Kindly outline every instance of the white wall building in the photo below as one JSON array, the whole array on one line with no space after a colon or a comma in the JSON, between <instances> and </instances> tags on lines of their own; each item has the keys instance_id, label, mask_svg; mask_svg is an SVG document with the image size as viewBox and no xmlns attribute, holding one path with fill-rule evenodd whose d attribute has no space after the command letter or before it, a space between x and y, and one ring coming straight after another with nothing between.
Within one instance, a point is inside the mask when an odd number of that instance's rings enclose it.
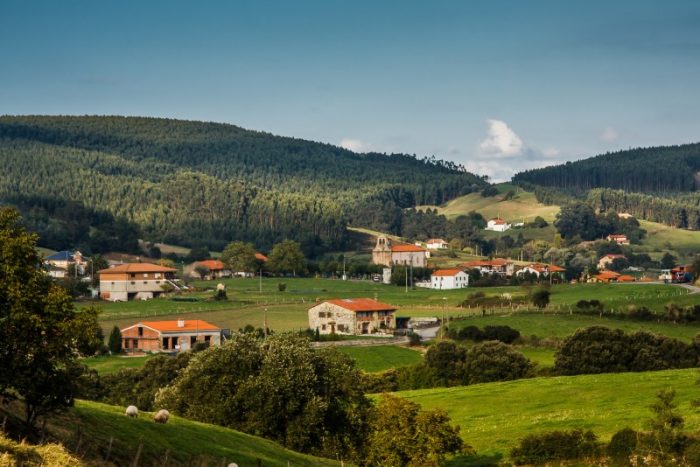
<instances>
[{"instance_id":1,"label":"white wall building","mask_svg":"<svg viewBox=\"0 0 700 467\"><path fill-rule=\"evenodd\" d=\"M442 269L434 272L431 276L431 289L445 290L464 288L468 287L469 283L469 275L460 269Z\"/></svg>"},{"instance_id":2,"label":"white wall building","mask_svg":"<svg viewBox=\"0 0 700 467\"><path fill-rule=\"evenodd\" d=\"M449 244L445 240L438 238L437 239L433 238L426 241L426 248L430 250L436 250L447 249L449 248Z\"/></svg>"},{"instance_id":3,"label":"white wall building","mask_svg":"<svg viewBox=\"0 0 700 467\"><path fill-rule=\"evenodd\" d=\"M490 219L487 223L485 230L489 230L494 231L503 232L511 228L511 224L508 223L503 219L497 217L497 218Z\"/></svg>"}]
</instances>

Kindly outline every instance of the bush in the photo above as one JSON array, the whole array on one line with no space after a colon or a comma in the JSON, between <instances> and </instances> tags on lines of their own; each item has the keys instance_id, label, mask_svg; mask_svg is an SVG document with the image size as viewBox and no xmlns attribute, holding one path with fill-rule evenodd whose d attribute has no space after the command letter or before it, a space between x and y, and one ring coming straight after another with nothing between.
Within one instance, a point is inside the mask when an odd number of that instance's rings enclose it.
<instances>
[{"instance_id":1,"label":"bush","mask_svg":"<svg viewBox=\"0 0 700 467\"><path fill-rule=\"evenodd\" d=\"M692 441L686 448L684 454L685 459L688 465L693 466L700 466L700 441Z\"/></svg>"},{"instance_id":2,"label":"bush","mask_svg":"<svg viewBox=\"0 0 700 467\"><path fill-rule=\"evenodd\" d=\"M523 355L502 342L494 341L488 341L474 346L467 352L465 369L467 378L469 384L474 384L488 382L513 380L523 378L534 365Z\"/></svg>"},{"instance_id":3,"label":"bush","mask_svg":"<svg viewBox=\"0 0 700 467\"><path fill-rule=\"evenodd\" d=\"M545 308L549 304L550 298L550 291L546 289L539 289L533 293L532 298L532 303L539 308Z\"/></svg>"},{"instance_id":4,"label":"bush","mask_svg":"<svg viewBox=\"0 0 700 467\"><path fill-rule=\"evenodd\" d=\"M108 344L109 351L115 354L121 353L122 347L122 341L121 334L120 330L118 326L114 326L111 332L109 337Z\"/></svg>"},{"instance_id":5,"label":"bush","mask_svg":"<svg viewBox=\"0 0 700 467\"><path fill-rule=\"evenodd\" d=\"M429 348L425 356L425 365L434 370L441 386L449 386L463 384L467 383L464 368L467 353L465 349L451 341L441 341Z\"/></svg>"},{"instance_id":6,"label":"bush","mask_svg":"<svg viewBox=\"0 0 700 467\"><path fill-rule=\"evenodd\" d=\"M484 340L497 340L506 344L510 344L517 340L521 336L519 331L508 326L502 325L498 325L496 326L488 326L484 327Z\"/></svg>"},{"instance_id":7,"label":"bush","mask_svg":"<svg viewBox=\"0 0 700 467\"><path fill-rule=\"evenodd\" d=\"M613 459L619 461L627 461L631 455L636 450L638 443L638 433L634 430L630 428L624 428L613 435L610 442L607 447L607 454Z\"/></svg>"},{"instance_id":8,"label":"bush","mask_svg":"<svg viewBox=\"0 0 700 467\"><path fill-rule=\"evenodd\" d=\"M416 333L412 332L408 334L409 342L409 346L417 346L421 345L421 336Z\"/></svg>"},{"instance_id":9,"label":"bush","mask_svg":"<svg viewBox=\"0 0 700 467\"><path fill-rule=\"evenodd\" d=\"M596 435L591 431L574 430L569 432L563 431L555 431L527 436L520 441L519 445L511 450L510 457L516 465L524 465L528 464L541 465L552 461L571 460L597 457L600 453Z\"/></svg>"},{"instance_id":10,"label":"bush","mask_svg":"<svg viewBox=\"0 0 700 467\"><path fill-rule=\"evenodd\" d=\"M279 292L283 292L286 291L287 285L286 283L278 283L277 286L277 288Z\"/></svg>"}]
</instances>

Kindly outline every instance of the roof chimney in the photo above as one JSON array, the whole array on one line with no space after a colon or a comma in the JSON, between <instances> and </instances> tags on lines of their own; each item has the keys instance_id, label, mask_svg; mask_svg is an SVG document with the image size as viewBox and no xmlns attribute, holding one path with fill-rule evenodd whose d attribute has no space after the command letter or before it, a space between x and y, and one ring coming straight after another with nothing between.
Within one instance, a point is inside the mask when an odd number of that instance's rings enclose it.
<instances>
[{"instance_id":1,"label":"roof chimney","mask_svg":"<svg viewBox=\"0 0 700 467\"><path fill-rule=\"evenodd\" d=\"M183 319L178 319L177 324L178 328L184 328L185 326L185 320Z\"/></svg>"}]
</instances>

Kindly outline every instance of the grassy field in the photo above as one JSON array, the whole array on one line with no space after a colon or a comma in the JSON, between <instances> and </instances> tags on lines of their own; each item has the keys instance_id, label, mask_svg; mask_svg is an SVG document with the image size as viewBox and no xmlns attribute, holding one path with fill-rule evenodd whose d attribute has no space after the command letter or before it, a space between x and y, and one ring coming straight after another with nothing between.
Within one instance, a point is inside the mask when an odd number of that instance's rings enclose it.
<instances>
[{"instance_id":1,"label":"grassy field","mask_svg":"<svg viewBox=\"0 0 700 467\"><path fill-rule=\"evenodd\" d=\"M555 350L550 348L527 346L516 346L514 349L524 354L528 359L537 364L537 368L549 368L554 366Z\"/></svg>"},{"instance_id":2,"label":"grassy field","mask_svg":"<svg viewBox=\"0 0 700 467\"><path fill-rule=\"evenodd\" d=\"M475 211L481 214L487 219L493 218L498 216L510 222L531 222L537 215L548 221L552 221L559 210L559 206L548 206L538 203L533 193L524 191L520 188L510 184L504 183L497 185L499 196L483 198L480 193L473 193L451 200L443 206L420 206L419 209L437 209L439 214L443 214L449 219ZM504 194L511 190L515 191L516 195L511 200L504 200Z\"/></svg>"},{"instance_id":3,"label":"grassy field","mask_svg":"<svg viewBox=\"0 0 700 467\"><path fill-rule=\"evenodd\" d=\"M304 455L290 451L273 442L221 427L195 422L172 416L166 425L154 424L151 413L141 413L138 419L124 417L124 408L86 401L77 401L75 407L68 412L53 419L47 428L71 451L78 447L80 453L98 465L103 465L112 438L112 445L109 460L117 465L130 465L135 457L141 442L143 445L139 465L226 465L230 462L235 462L240 466L328 466L341 464L334 461Z\"/></svg>"},{"instance_id":4,"label":"grassy field","mask_svg":"<svg viewBox=\"0 0 700 467\"><path fill-rule=\"evenodd\" d=\"M652 258L659 259L663 251L669 251L676 256L682 261L691 261L694 256L700 251L700 231L692 231L674 228L662 224L640 220L640 226L648 232L641 245L633 247L636 251L649 253Z\"/></svg>"},{"instance_id":5,"label":"grassy field","mask_svg":"<svg viewBox=\"0 0 700 467\"><path fill-rule=\"evenodd\" d=\"M96 370L101 374L106 374L113 373L124 368L141 368L151 356L100 356L81 359L80 362L91 368Z\"/></svg>"},{"instance_id":6,"label":"grassy field","mask_svg":"<svg viewBox=\"0 0 700 467\"><path fill-rule=\"evenodd\" d=\"M356 360L358 367L367 372L377 372L397 367L410 365L422 361L422 355L419 351L404 347L394 346L385 346L355 347L338 347L338 350L350 356Z\"/></svg>"},{"instance_id":7,"label":"grassy field","mask_svg":"<svg viewBox=\"0 0 700 467\"><path fill-rule=\"evenodd\" d=\"M700 412L690 407L690 401L697 398L700 391L696 383L699 371L691 369L655 372L591 375L541 378L461 387L406 391L397 394L421 404L425 408L443 408L454 422L460 425L462 438L475 448L480 455L493 460L507 457L509 449L525 435L549 430L590 429L606 441L617 431L628 426L640 430L650 415L649 407L659 390L670 387L676 390L679 409L685 418L687 430L700 429ZM465 459L453 460L452 465L468 465Z\"/></svg>"},{"instance_id":8,"label":"grassy field","mask_svg":"<svg viewBox=\"0 0 700 467\"><path fill-rule=\"evenodd\" d=\"M507 292L515 297L527 295L527 289L520 287L500 287L476 289L439 291L420 288L406 292L403 287L378 284L368 281L345 281L330 279L300 278L284 278L287 288L285 292L277 292L278 279L264 279L262 292L258 291L259 283L256 279L224 279L228 291L229 301L218 302L211 299L213 291L194 294L200 301L186 302L163 299L114 303L95 302L102 309L101 322L107 335L113 326L125 326L139 320L160 319L181 317L188 319L196 318L209 321L224 328L236 330L248 324L262 328L266 309L268 326L277 332L306 329L308 325L307 310L319 300L339 298L375 297L379 300L395 305L399 308L397 316L441 316L444 307L449 316L481 315L481 308L466 309L457 307L469 294L479 290L493 297ZM565 284L552 286L551 304L553 310L564 313L579 300L595 298L602 301L608 309L623 310L629 305L645 306L657 311L663 311L664 306L670 302L686 305L700 303L700 295L689 295L686 290L675 286L659 284L586 284L574 285ZM215 282L197 282L198 287L213 287ZM86 306L94 303L86 302L79 306Z\"/></svg>"}]
</instances>

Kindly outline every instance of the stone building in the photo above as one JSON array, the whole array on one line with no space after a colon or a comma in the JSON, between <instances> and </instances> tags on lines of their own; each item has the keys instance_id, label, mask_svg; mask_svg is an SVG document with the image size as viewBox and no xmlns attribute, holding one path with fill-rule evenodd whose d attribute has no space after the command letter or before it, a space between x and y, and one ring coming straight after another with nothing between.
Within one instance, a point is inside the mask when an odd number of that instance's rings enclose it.
<instances>
[{"instance_id":1,"label":"stone building","mask_svg":"<svg viewBox=\"0 0 700 467\"><path fill-rule=\"evenodd\" d=\"M383 265L389 267L396 265L400 265L418 267L426 267L429 254L426 249L416 245L408 244L393 244L391 239L383 235L378 237L376 245L372 252L372 263L379 265Z\"/></svg>"},{"instance_id":2,"label":"stone building","mask_svg":"<svg viewBox=\"0 0 700 467\"><path fill-rule=\"evenodd\" d=\"M149 299L160 296L164 291L164 286L179 287L171 282L177 270L176 269L148 263L129 263L105 269L99 271L100 285L100 298L109 301L125 301L135 299Z\"/></svg>"},{"instance_id":3,"label":"stone building","mask_svg":"<svg viewBox=\"0 0 700 467\"><path fill-rule=\"evenodd\" d=\"M127 352L154 352L187 350L192 348L196 343L201 342L207 345L220 345L222 341L223 330L216 326L205 321L180 319L167 321L146 321L137 323L120 330L122 339L122 348Z\"/></svg>"},{"instance_id":4,"label":"stone building","mask_svg":"<svg viewBox=\"0 0 700 467\"><path fill-rule=\"evenodd\" d=\"M344 334L351 335L355 334L388 333L394 330L396 326L396 322L394 314L396 307L367 298L359 298L355 299L340 299L326 301L308 309L309 329L318 330L320 334Z\"/></svg>"}]
</instances>

